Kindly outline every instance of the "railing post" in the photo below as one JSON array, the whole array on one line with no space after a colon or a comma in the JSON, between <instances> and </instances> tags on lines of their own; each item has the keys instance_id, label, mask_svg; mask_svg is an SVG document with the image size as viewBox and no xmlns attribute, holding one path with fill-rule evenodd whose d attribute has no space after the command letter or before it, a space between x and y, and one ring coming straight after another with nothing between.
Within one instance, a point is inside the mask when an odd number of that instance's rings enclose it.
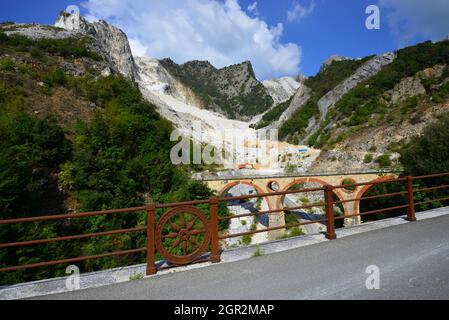
<instances>
[{"instance_id":1,"label":"railing post","mask_svg":"<svg viewBox=\"0 0 449 320\"><path fill-rule=\"evenodd\" d=\"M218 263L221 261L219 244L218 227L218 198L214 197L210 199L210 216L211 244L211 254L210 259L212 263Z\"/></svg>"},{"instance_id":2,"label":"railing post","mask_svg":"<svg viewBox=\"0 0 449 320\"><path fill-rule=\"evenodd\" d=\"M407 212L407 220L411 222L416 221L415 208L414 200L413 183L413 177L409 176L407 176L405 182L406 189L407 195L407 205L408 203Z\"/></svg>"},{"instance_id":3,"label":"railing post","mask_svg":"<svg viewBox=\"0 0 449 320\"><path fill-rule=\"evenodd\" d=\"M147 262L146 275L153 275L157 273L155 265L155 233L154 226L155 212L155 208L154 204L148 205L146 210L147 212Z\"/></svg>"},{"instance_id":4,"label":"railing post","mask_svg":"<svg viewBox=\"0 0 449 320\"><path fill-rule=\"evenodd\" d=\"M325 209L326 213L327 223L327 227L326 238L330 240L333 240L337 238L335 231L335 223L333 205L333 186L329 185L325 185L324 188Z\"/></svg>"}]
</instances>

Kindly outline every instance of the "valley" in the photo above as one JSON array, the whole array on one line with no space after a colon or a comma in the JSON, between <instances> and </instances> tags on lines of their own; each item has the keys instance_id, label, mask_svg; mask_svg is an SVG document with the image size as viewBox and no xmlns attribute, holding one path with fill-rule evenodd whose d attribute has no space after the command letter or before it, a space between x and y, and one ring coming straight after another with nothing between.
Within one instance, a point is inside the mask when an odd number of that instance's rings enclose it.
<instances>
[{"instance_id":1,"label":"valley","mask_svg":"<svg viewBox=\"0 0 449 320\"><path fill-rule=\"evenodd\" d=\"M106 21L91 22L78 14L60 13L54 26L32 24L0 23L0 118L1 148L0 205L6 218L24 217L31 212L38 214L67 212L72 213L211 198L215 193L201 180L205 177L224 178L293 175L390 169L403 171L403 160L414 151L409 142L420 137L449 111L449 41L426 42L396 51L354 59L335 55L326 60L316 75L307 77L301 74L273 79L257 79L251 61L246 61L219 69L207 61L190 61L178 64L169 57L161 59L133 55L127 34ZM55 236L85 230L97 230L142 226L146 217L143 212L136 217L114 218L109 222L94 218L82 223L69 222L63 225L45 225L39 229L10 228L0 236L10 239L21 237L22 241L43 233ZM53 252L74 252L80 255L93 255L98 247L108 250L115 246L127 250L132 242L145 243L142 235L119 235L113 243L95 238L79 246L55 244L51 249L40 252L43 258ZM214 155L228 153L232 161L216 164L192 163L190 153L186 164L174 165L170 152L182 138L187 138L189 151L196 145ZM269 225L269 215L261 215L219 224L222 234L262 230ZM271 209L265 201L250 200L222 203L218 210L218 216L247 214ZM82 265L89 271L142 262L141 255L123 260L111 258ZM285 221L292 224L320 219L324 214L323 209L286 212ZM250 237L244 236L223 242L227 249L269 241L268 234L261 232ZM290 228L279 235L278 239L325 232L325 225L311 224L301 228ZM283 208L323 201L321 193L305 197L290 195L281 201ZM253 195L261 191L240 183L219 196ZM45 276L45 272L26 275L15 273L2 280L9 283ZM11 249L2 256L11 264L17 264L18 257ZM306 182L297 187L317 187L317 182ZM176 128L181 135L173 140L172 134ZM338 217L345 210L335 207L335 213ZM200 209L210 210L208 204Z\"/></svg>"}]
</instances>

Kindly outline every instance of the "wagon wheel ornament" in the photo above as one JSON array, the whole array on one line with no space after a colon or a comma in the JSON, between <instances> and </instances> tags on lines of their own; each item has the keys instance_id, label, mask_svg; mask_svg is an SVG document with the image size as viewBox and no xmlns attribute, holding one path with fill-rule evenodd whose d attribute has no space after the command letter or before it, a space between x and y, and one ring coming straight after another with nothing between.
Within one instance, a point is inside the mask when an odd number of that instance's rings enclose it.
<instances>
[{"instance_id":1,"label":"wagon wheel ornament","mask_svg":"<svg viewBox=\"0 0 449 320\"><path fill-rule=\"evenodd\" d=\"M155 244L158 251L164 259L175 265L186 265L196 260L204 254L208 248L211 237L211 233L209 227L209 221L199 209L191 206L184 206L175 208L169 211L162 216L156 227L156 240Z\"/></svg>"}]
</instances>

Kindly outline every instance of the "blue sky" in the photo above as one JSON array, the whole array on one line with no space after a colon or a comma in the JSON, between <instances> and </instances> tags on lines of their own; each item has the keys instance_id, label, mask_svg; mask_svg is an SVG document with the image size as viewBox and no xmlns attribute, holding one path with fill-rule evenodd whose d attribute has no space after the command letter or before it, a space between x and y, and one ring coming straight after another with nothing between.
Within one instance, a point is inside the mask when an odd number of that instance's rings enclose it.
<instances>
[{"instance_id":1,"label":"blue sky","mask_svg":"<svg viewBox=\"0 0 449 320\"><path fill-rule=\"evenodd\" d=\"M208 60L218 67L251 59L259 79L295 74L301 72L307 75L315 74L324 60L333 54L354 57L360 57L393 50L428 39L440 39L449 33L449 0L291 0L221 0L217 1L207 0L86 0L82 1L50 0L31 1L19 0L1 0L0 5L0 21L30 22L53 24L58 12L70 5L79 5L82 13L92 19L101 18L109 21L123 29L129 36L135 54L153 56L159 58L169 56L179 63L193 59ZM380 6L381 30L369 30L365 27L366 7L373 4Z\"/></svg>"}]
</instances>

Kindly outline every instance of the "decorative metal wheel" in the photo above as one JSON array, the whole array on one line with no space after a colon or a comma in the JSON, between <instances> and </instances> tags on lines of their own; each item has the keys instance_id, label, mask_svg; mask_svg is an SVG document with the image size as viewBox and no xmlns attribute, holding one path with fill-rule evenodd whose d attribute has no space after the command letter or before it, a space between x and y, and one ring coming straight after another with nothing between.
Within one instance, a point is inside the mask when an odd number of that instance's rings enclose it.
<instances>
[{"instance_id":1,"label":"decorative metal wheel","mask_svg":"<svg viewBox=\"0 0 449 320\"><path fill-rule=\"evenodd\" d=\"M184 206L172 209L163 215L156 226L155 243L157 249L164 259L173 264L178 265L186 265L196 260L204 254L208 248L211 239L211 235L208 218L198 208L189 206Z\"/></svg>"}]
</instances>

